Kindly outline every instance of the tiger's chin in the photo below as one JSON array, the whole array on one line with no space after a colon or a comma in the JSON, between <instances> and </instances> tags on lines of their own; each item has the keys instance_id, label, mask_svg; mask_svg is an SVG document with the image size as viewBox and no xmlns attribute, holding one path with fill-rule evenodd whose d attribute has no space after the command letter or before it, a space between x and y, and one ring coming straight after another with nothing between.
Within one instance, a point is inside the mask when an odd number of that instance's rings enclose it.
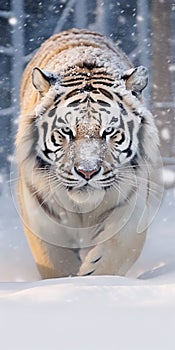
<instances>
[{"instance_id":1,"label":"tiger's chin","mask_svg":"<svg viewBox=\"0 0 175 350\"><path fill-rule=\"evenodd\" d=\"M82 186L84 187L72 189L68 191L68 194L70 198L74 201L78 203L90 202L99 201L99 199L103 198L104 197L104 193L103 189L98 189L88 186Z\"/></svg>"},{"instance_id":2,"label":"tiger's chin","mask_svg":"<svg viewBox=\"0 0 175 350\"><path fill-rule=\"evenodd\" d=\"M83 186L83 187L75 189L71 189L67 191L67 194L69 199L78 212L84 212L82 213L88 212L95 209L96 208L101 204L104 198L105 194L105 190L103 189L98 189L88 186Z\"/></svg>"}]
</instances>

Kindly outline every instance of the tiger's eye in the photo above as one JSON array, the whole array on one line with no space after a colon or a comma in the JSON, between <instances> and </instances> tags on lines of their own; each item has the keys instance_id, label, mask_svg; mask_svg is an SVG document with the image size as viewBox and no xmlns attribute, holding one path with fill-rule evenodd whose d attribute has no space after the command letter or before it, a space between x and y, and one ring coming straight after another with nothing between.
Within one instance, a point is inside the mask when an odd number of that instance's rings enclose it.
<instances>
[{"instance_id":1,"label":"tiger's eye","mask_svg":"<svg viewBox=\"0 0 175 350\"><path fill-rule=\"evenodd\" d=\"M65 127L61 129L63 133L68 134L70 134L72 132L70 128L69 127Z\"/></svg>"},{"instance_id":2,"label":"tiger's eye","mask_svg":"<svg viewBox=\"0 0 175 350\"><path fill-rule=\"evenodd\" d=\"M114 134L115 130L116 129L112 127L108 127L103 131L102 138L106 138L106 136Z\"/></svg>"},{"instance_id":3,"label":"tiger's eye","mask_svg":"<svg viewBox=\"0 0 175 350\"><path fill-rule=\"evenodd\" d=\"M64 127L60 129L60 134L61 132L62 136L69 136L70 138L74 138L73 132L70 128L66 126L67 127Z\"/></svg>"},{"instance_id":4,"label":"tiger's eye","mask_svg":"<svg viewBox=\"0 0 175 350\"><path fill-rule=\"evenodd\" d=\"M108 127L105 129L105 133L109 135L110 134L114 132L114 128L112 127Z\"/></svg>"}]
</instances>

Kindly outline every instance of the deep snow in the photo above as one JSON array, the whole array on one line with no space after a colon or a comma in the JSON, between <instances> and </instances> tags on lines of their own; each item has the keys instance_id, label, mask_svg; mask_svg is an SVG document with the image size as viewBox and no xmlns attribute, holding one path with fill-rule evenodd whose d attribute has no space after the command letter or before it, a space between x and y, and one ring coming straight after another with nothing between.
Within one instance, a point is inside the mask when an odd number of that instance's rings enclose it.
<instances>
[{"instance_id":1,"label":"deep snow","mask_svg":"<svg viewBox=\"0 0 175 350\"><path fill-rule=\"evenodd\" d=\"M159 212L148 233L147 240L140 258L130 271L127 277L108 276L98 277L69 278L40 281L21 226L20 221L9 190L3 185L3 193L0 199L0 205L2 212L2 216L0 220L0 288L0 350L103 350L175 350L175 255L174 251L175 243L174 227L175 191L171 190L166 191L162 205Z\"/></svg>"}]
</instances>

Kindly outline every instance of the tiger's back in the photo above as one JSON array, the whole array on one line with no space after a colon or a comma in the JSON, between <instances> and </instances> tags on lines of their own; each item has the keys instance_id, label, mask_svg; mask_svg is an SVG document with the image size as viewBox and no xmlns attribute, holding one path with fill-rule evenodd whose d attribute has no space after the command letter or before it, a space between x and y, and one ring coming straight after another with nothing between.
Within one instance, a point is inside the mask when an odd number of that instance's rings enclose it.
<instances>
[{"instance_id":1,"label":"tiger's back","mask_svg":"<svg viewBox=\"0 0 175 350\"><path fill-rule=\"evenodd\" d=\"M91 65L96 64L101 66L104 62L107 70L107 68L114 73L115 69L117 74L123 72L132 67L126 55L121 51L117 45L100 34L86 30L73 29L73 30L66 31L51 37L45 41L27 66L24 73L21 84L21 109L22 113L28 112L33 109L36 103L38 95L36 90L34 90L31 78L33 69L35 66L61 74L70 67L76 66L80 66L85 63ZM90 53L88 52L87 49L89 49Z\"/></svg>"},{"instance_id":2,"label":"tiger's back","mask_svg":"<svg viewBox=\"0 0 175 350\"><path fill-rule=\"evenodd\" d=\"M152 115L143 104L141 93L147 83L147 76L145 67L134 68L125 55L116 45L102 35L84 30L73 29L51 37L41 47L26 68L22 79L21 90L21 114L17 138L17 159L19 172L18 195L24 227L36 262L42 277L56 277L74 275L107 274L125 274L139 255L145 240L147 211L150 193L150 179L152 179L152 170L158 154L158 138Z\"/></svg>"}]
</instances>

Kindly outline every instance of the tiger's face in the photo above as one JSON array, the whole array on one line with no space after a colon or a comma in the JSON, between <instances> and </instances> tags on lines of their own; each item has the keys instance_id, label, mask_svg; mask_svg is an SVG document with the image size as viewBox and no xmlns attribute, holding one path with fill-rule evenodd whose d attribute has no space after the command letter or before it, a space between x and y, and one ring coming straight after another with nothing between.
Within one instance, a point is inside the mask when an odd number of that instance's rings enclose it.
<instances>
[{"instance_id":1,"label":"tiger's face","mask_svg":"<svg viewBox=\"0 0 175 350\"><path fill-rule=\"evenodd\" d=\"M70 87L70 80L66 79L62 84L64 91L61 95L56 94L55 85L50 88L55 92L54 100L48 108L43 108L44 101L45 97L41 91L41 107L37 108L36 126L38 131L38 137L36 147L36 158L37 162L49 171L59 184L70 192L83 193L96 190L105 191L112 188L116 188L116 184L122 181L122 170L125 169L125 174L132 171L136 167L140 141L139 136L142 121L142 117L137 108L139 103L138 98L126 89L126 83L124 80L118 86L112 77L105 76L105 80L101 77L97 79L97 74L93 73L90 80L88 74L80 80L75 88Z\"/></svg>"}]
</instances>

